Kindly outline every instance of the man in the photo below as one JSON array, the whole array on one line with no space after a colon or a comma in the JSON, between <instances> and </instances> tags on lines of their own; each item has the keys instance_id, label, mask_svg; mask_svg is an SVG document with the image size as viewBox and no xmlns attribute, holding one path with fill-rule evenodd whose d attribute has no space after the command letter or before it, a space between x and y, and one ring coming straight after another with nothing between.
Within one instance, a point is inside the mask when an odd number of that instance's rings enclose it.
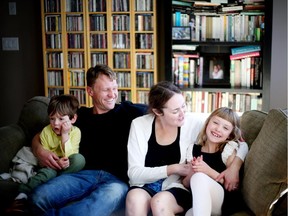
<instances>
[{"instance_id":1,"label":"man","mask_svg":"<svg viewBox=\"0 0 288 216\"><path fill-rule=\"evenodd\" d=\"M107 65L98 65L87 70L87 93L92 98L93 108L82 107L79 109L77 122L74 124L80 128L82 135L80 146L80 151L86 159L86 165L83 171L77 173L57 177L53 180L36 189L32 195L33 210L36 215L43 215L44 213L48 215L99 215L103 216L108 215L124 206L127 189L127 143L130 126L132 120L146 112L146 107L126 102L119 104L115 104L118 97L118 88L115 74ZM47 166L58 170L62 168L58 166L57 160L60 159L54 154L43 149L39 142L39 136L36 135L32 144L33 151L43 166Z\"/></svg>"}]
</instances>

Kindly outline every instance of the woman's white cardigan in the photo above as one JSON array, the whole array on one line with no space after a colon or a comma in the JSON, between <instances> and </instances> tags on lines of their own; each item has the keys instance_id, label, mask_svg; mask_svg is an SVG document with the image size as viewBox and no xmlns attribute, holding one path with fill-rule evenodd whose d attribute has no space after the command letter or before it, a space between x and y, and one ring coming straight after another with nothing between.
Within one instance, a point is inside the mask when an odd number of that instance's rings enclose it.
<instances>
[{"instance_id":1,"label":"woman's white cardigan","mask_svg":"<svg viewBox=\"0 0 288 216\"><path fill-rule=\"evenodd\" d=\"M153 114L148 114L137 118L133 120L131 124L130 133L128 141L128 173L130 186L142 186L145 184L154 182L160 179L166 178L162 185L162 190L166 190L172 187L177 187L184 188L181 182L181 179L179 175L173 175L167 176L167 166L151 167L145 167L145 159L148 149L148 141L151 135L152 129L152 124L155 117ZM203 125L206 118L198 114L194 113L185 113L185 120L184 124L181 128L180 137L180 148L181 156L180 163L185 163L186 157L187 149L189 145L195 143L198 135Z\"/></svg>"}]
</instances>

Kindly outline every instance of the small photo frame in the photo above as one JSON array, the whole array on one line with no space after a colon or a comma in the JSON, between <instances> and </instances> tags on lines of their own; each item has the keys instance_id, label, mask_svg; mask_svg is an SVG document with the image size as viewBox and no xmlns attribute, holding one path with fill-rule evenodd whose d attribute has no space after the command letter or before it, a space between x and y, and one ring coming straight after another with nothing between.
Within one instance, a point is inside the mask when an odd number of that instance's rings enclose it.
<instances>
[{"instance_id":1,"label":"small photo frame","mask_svg":"<svg viewBox=\"0 0 288 216\"><path fill-rule=\"evenodd\" d=\"M191 27L189 26L176 26L172 27L172 40L191 40Z\"/></svg>"},{"instance_id":2,"label":"small photo frame","mask_svg":"<svg viewBox=\"0 0 288 216\"><path fill-rule=\"evenodd\" d=\"M229 55L224 53L224 54L208 54L204 56L203 78L203 87L213 87L215 86L219 87L228 88L231 86L230 83L230 76L229 59Z\"/></svg>"}]
</instances>

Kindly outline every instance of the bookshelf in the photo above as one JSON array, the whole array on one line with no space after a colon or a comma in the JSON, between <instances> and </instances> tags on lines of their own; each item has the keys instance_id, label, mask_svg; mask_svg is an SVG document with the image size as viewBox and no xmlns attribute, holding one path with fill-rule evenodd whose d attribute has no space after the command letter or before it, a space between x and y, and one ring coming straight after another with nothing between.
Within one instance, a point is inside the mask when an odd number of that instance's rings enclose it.
<instances>
[{"instance_id":1,"label":"bookshelf","mask_svg":"<svg viewBox=\"0 0 288 216\"><path fill-rule=\"evenodd\" d=\"M97 64L107 64L116 72L119 89L118 103L124 100L130 100L137 103L147 103L147 97L149 89L157 80L157 41L156 0L124 0L124 1L112 0L41 0L41 7L42 29L42 37L44 68L45 96L51 97L55 94L74 94L79 100L81 105L89 106L93 105L86 93L86 85L85 74L88 68Z\"/></svg>"},{"instance_id":2,"label":"bookshelf","mask_svg":"<svg viewBox=\"0 0 288 216\"><path fill-rule=\"evenodd\" d=\"M165 23L165 28L159 31L168 37L160 45L160 50L166 54L160 58L159 62L166 62L164 71L159 72L163 74L160 79L170 80L180 87L186 99L188 110L196 112L210 112L214 109L220 106L227 106L232 107L235 111L240 112L253 109L264 110L269 110L270 83L271 45L272 5L270 1L258 1L255 3L251 0L236 4L224 4L199 1L162 1L158 7L165 5L167 7L160 12L159 23ZM219 77L213 77L213 68L216 74L216 64L220 67L219 73L223 74ZM233 53L244 49L247 54L231 54ZM170 14L171 19L165 19L165 14Z\"/></svg>"}]
</instances>

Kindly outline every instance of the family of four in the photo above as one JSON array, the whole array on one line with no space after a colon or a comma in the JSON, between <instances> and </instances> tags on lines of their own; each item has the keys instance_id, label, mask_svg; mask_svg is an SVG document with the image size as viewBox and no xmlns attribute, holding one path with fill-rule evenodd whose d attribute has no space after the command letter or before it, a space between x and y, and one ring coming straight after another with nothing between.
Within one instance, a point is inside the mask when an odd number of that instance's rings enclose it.
<instances>
[{"instance_id":1,"label":"family of four","mask_svg":"<svg viewBox=\"0 0 288 216\"><path fill-rule=\"evenodd\" d=\"M144 106L126 101L116 105L118 94L118 88L115 73L106 65L97 65L87 70L87 93L92 98L93 108L81 107L73 116L61 109L48 113L50 118L50 126L59 138L61 154L44 147L41 134L37 134L32 141L32 148L41 166L54 171L53 178L42 179L42 183L33 186L33 190L28 191L28 199L31 203L34 215L67 215L108 216L117 211L122 210L128 216L167 215L224 215L230 213L240 206L239 188L239 177L242 165L248 150L247 144L242 140L239 124L239 117L230 108L220 108L211 113L204 123L203 118L191 113L185 112L186 108L185 100L180 90L170 82L162 81L153 86L150 91L148 109ZM71 133L61 133L67 131L67 121L72 131L73 127L79 128L81 132L81 140L73 155L64 154L71 146ZM79 161L84 168L80 171L68 168ZM55 114L58 119L59 126L55 128ZM62 96L51 98L60 100ZM71 160L77 155L78 160Z\"/></svg>"}]
</instances>

